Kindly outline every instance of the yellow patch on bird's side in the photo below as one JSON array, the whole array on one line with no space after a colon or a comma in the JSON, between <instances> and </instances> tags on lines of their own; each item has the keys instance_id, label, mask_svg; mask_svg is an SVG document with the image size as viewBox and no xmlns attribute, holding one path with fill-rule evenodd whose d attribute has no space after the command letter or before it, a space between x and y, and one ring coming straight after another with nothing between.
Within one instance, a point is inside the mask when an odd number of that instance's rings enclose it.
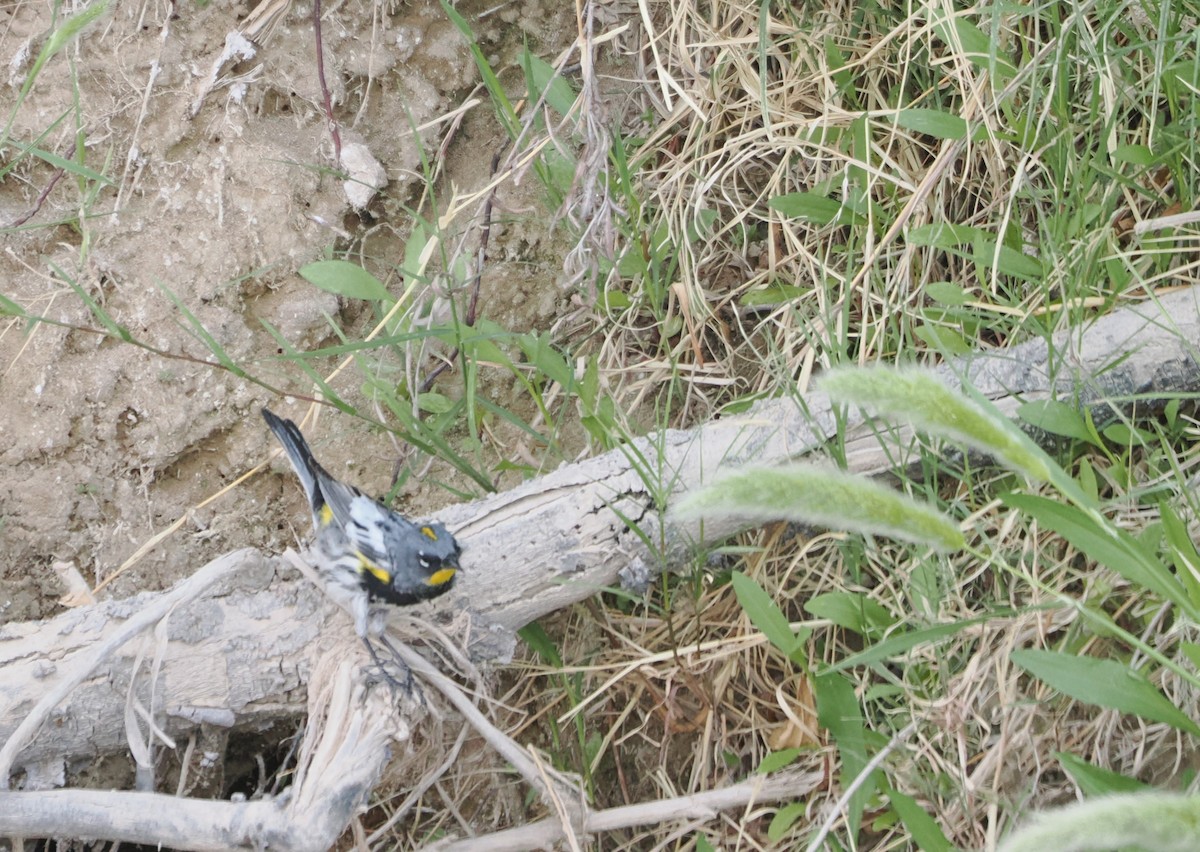
<instances>
[{"instance_id":1,"label":"yellow patch on bird's side","mask_svg":"<svg viewBox=\"0 0 1200 852\"><path fill-rule=\"evenodd\" d=\"M369 573L385 585L390 585L392 581L392 577L390 573L376 565L359 553L360 569Z\"/></svg>"},{"instance_id":2,"label":"yellow patch on bird's side","mask_svg":"<svg viewBox=\"0 0 1200 852\"><path fill-rule=\"evenodd\" d=\"M452 568L442 568L430 576L428 583L433 586L439 586L444 584L452 579L456 573L456 569Z\"/></svg>"},{"instance_id":3,"label":"yellow patch on bird's side","mask_svg":"<svg viewBox=\"0 0 1200 852\"><path fill-rule=\"evenodd\" d=\"M333 521L333 510L328 503L322 505L319 511L319 517L321 525L325 526L329 524Z\"/></svg>"},{"instance_id":4,"label":"yellow patch on bird's side","mask_svg":"<svg viewBox=\"0 0 1200 852\"><path fill-rule=\"evenodd\" d=\"M435 531L431 527L427 526L420 527L420 532L431 540L433 541L437 541L438 537Z\"/></svg>"}]
</instances>

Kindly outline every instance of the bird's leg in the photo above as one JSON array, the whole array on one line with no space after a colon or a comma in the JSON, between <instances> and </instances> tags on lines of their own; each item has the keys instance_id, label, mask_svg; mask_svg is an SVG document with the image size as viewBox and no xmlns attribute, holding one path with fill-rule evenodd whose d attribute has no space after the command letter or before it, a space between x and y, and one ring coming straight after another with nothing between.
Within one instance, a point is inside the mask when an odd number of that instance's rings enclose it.
<instances>
[{"instance_id":1,"label":"bird's leg","mask_svg":"<svg viewBox=\"0 0 1200 852\"><path fill-rule=\"evenodd\" d=\"M380 642L390 654L392 659L405 673L405 689L408 697L417 699L421 704L425 704L423 693L414 677L411 669L404 663L395 647L393 646L385 633L380 633L379 638Z\"/></svg>"},{"instance_id":2,"label":"bird's leg","mask_svg":"<svg viewBox=\"0 0 1200 852\"><path fill-rule=\"evenodd\" d=\"M415 695L420 697L420 692L416 685L411 672L395 655L395 651L386 640L381 638L384 644L393 654L393 658L402 671L403 681L399 680L391 675L376 650L369 637L363 636L363 641L370 655L375 666L394 693L398 691L403 692L405 696L411 698Z\"/></svg>"}]
</instances>

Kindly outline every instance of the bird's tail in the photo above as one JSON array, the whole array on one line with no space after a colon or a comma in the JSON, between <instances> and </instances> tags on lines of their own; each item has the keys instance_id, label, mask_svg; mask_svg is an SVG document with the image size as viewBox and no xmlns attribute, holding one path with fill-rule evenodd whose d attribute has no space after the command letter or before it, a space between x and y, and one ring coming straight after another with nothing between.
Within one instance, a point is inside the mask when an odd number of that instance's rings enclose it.
<instances>
[{"instance_id":1,"label":"bird's tail","mask_svg":"<svg viewBox=\"0 0 1200 852\"><path fill-rule=\"evenodd\" d=\"M319 486L324 471L314 457L301 431L293 421L278 416L264 407L261 412L264 419L271 430L282 445L292 466L298 475L315 517L324 504L325 499Z\"/></svg>"}]
</instances>

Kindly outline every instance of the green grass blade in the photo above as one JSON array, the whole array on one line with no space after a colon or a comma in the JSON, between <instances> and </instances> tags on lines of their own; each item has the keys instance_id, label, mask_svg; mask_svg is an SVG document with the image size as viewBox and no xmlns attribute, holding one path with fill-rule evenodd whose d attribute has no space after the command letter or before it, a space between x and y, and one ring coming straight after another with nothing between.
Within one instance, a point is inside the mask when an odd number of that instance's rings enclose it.
<instances>
[{"instance_id":1,"label":"green grass blade","mask_svg":"<svg viewBox=\"0 0 1200 852\"><path fill-rule=\"evenodd\" d=\"M282 351L281 357L297 365L309 379L318 390L322 398L347 413L353 413L352 407L341 399L337 392L309 362L312 357L311 353L302 353L295 349L290 342L272 325L266 319L260 318L260 322L275 340Z\"/></svg>"},{"instance_id":2,"label":"green grass blade","mask_svg":"<svg viewBox=\"0 0 1200 852\"><path fill-rule=\"evenodd\" d=\"M1185 588L1171 571L1149 551L1146 546L1095 513L1039 496L1022 494L1006 494L1001 499L1005 505L1027 513L1041 525L1056 532L1088 557L1108 567L1129 581L1153 592L1161 598L1182 608L1194 622L1200 619L1200 610L1193 603Z\"/></svg>"},{"instance_id":3,"label":"green grass blade","mask_svg":"<svg viewBox=\"0 0 1200 852\"><path fill-rule=\"evenodd\" d=\"M0 315L10 316L27 319L28 315L25 309L19 304L6 296L0 293Z\"/></svg>"},{"instance_id":4,"label":"green grass blade","mask_svg":"<svg viewBox=\"0 0 1200 852\"><path fill-rule=\"evenodd\" d=\"M751 622L773 645L790 659L794 659L798 652L803 651L803 644L807 639L807 635L799 636L791 628L787 618L761 586L751 578L740 572L734 571L731 576L731 583L739 603Z\"/></svg>"},{"instance_id":5,"label":"green grass blade","mask_svg":"<svg viewBox=\"0 0 1200 852\"><path fill-rule=\"evenodd\" d=\"M167 296L187 322L193 335L205 345L216 359L219 364L233 374L243 378L247 377L245 370L230 356L216 339L208 331L203 324L179 297L169 288L158 282L159 289Z\"/></svg>"},{"instance_id":6,"label":"green grass blade","mask_svg":"<svg viewBox=\"0 0 1200 852\"><path fill-rule=\"evenodd\" d=\"M817 704L819 724L829 732L837 746L841 764L840 778L843 787L848 787L868 765L865 721L852 683L839 674L829 672L813 678L812 685ZM846 816L850 837L857 837L866 805L876 792L873 777L860 784L848 803Z\"/></svg>"},{"instance_id":7,"label":"green grass blade","mask_svg":"<svg viewBox=\"0 0 1200 852\"><path fill-rule=\"evenodd\" d=\"M51 267L61 279L67 283L88 308L91 313L110 335L125 342L133 342L132 334L126 328L115 321L110 314L75 281L51 262Z\"/></svg>"},{"instance_id":8,"label":"green grass blade","mask_svg":"<svg viewBox=\"0 0 1200 852\"><path fill-rule=\"evenodd\" d=\"M990 614L985 616L899 633L881 641L857 653L844 658L824 668L822 672L838 672L861 666L871 665L898 657L917 647L925 645L935 645L951 638L968 628L995 619L998 614Z\"/></svg>"},{"instance_id":9,"label":"green grass blade","mask_svg":"<svg viewBox=\"0 0 1200 852\"><path fill-rule=\"evenodd\" d=\"M1041 649L1021 649L1011 653L1011 660L1030 674L1065 695L1080 701L1115 710L1151 721L1162 722L1194 736L1200 736L1200 726L1169 700L1143 676L1124 663L1113 660L1104 660Z\"/></svg>"},{"instance_id":10,"label":"green grass blade","mask_svg":"<svg viewBox=\"0 0 1200 852\"><path fill-rule=\"evenodd\" d=\"M61 168L67 172L105 186L115 184L112 178L88 168L77 161L63 158L52 152L35 147L31 147L27 149L30 153L57 168Z\"/></svg>"},{"instance_id":11,"label":"green grass blade","mask_svg":"<svg viewBox=\"0 0 1200 852\"><path fill-rule=\"evenodd\" d=\"M466 41L482 77L485 87L488 91L496 108L497 115L511 137L515 139L519 133L520 121L499 80L483 53L474 34L465 18L446 0L440 0L443 9L454 25L459 29Z\"/></svg>"},{"instance_id":12,"label":"green grass blade","mask_svg":"<svg viewBox=\"0 0 1200 852\"><path fill-rule=\"evenodd\" d=\"M45 64L88 25L107 11L112 0L94 0L91 4L64 20L50 35L46 40L33 63L11 110L5 127L0 136L0 148L4 147L8 140L17 114Z\"/></svg>"},{"instance_id":13,"label":"green grass blade","mask_svg":"<svg viewBox=\"0 0 1200 852\"><path fill-rule=\"evenodd\" d=\"M917 847L922 852L953 852L954 848L934 818L911 797L891 788L886 788L888 800L908 830Z\"/></svg>"}]
</instances>

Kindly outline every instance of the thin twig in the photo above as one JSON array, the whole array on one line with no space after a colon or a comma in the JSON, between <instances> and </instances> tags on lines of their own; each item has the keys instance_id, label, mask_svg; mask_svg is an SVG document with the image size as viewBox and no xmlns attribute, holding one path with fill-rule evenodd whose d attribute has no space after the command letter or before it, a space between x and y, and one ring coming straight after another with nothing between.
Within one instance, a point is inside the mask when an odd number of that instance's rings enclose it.
<instances>
[{"instance_id":1,"label":"thin twig","mask_svg":"<svg viewBox=\"0 0 1200 852\"><path fill-rule=\"evenodd\" d=\"M673 820L686 819L711 820L719 811L737 808L749 808L752 804L791 799L799 800L823 783L824 773L816 772L785 772L770 776L755 776L729 787L683 796L586 813L583 819L583 830L588 833L607 832L647 825L658 825ZM562 840L561 826L556 818L549 818L517 828L468 839L435 843L425 848L439 852L496 852L548 848Z\"/></svg>"},{"instance_id":2,"label":"thin twig","mask_svg":"<svg viewBox=\"0 0 1200 852\"><path fill-rule=\"evenodd\" d=\"M845 810L852 796L866 781L886 758L893 751L908 739L916 729L916 721L910 723L899 732L874 756L846 789L830 811L825 821L807 848L806 852L816 852L821 846L834 825Z\"/></svg>"},{"instance_id":3,"label":"thin twig","mask_svg":"<svg viewBox=\"0 0 1200 852\"><path fill-rule=\"evenodd\" d=\"M558 773L549 772L532 759L523 747L492 724L456 683L408 646L402 643L391 648L404 664L427 680L442 693L493 748L529 783L549 800L565 792L569 794L566 798L567 802L576 803L582 800L580 792L574 784Z\"/></svg>"}]
</instances>

